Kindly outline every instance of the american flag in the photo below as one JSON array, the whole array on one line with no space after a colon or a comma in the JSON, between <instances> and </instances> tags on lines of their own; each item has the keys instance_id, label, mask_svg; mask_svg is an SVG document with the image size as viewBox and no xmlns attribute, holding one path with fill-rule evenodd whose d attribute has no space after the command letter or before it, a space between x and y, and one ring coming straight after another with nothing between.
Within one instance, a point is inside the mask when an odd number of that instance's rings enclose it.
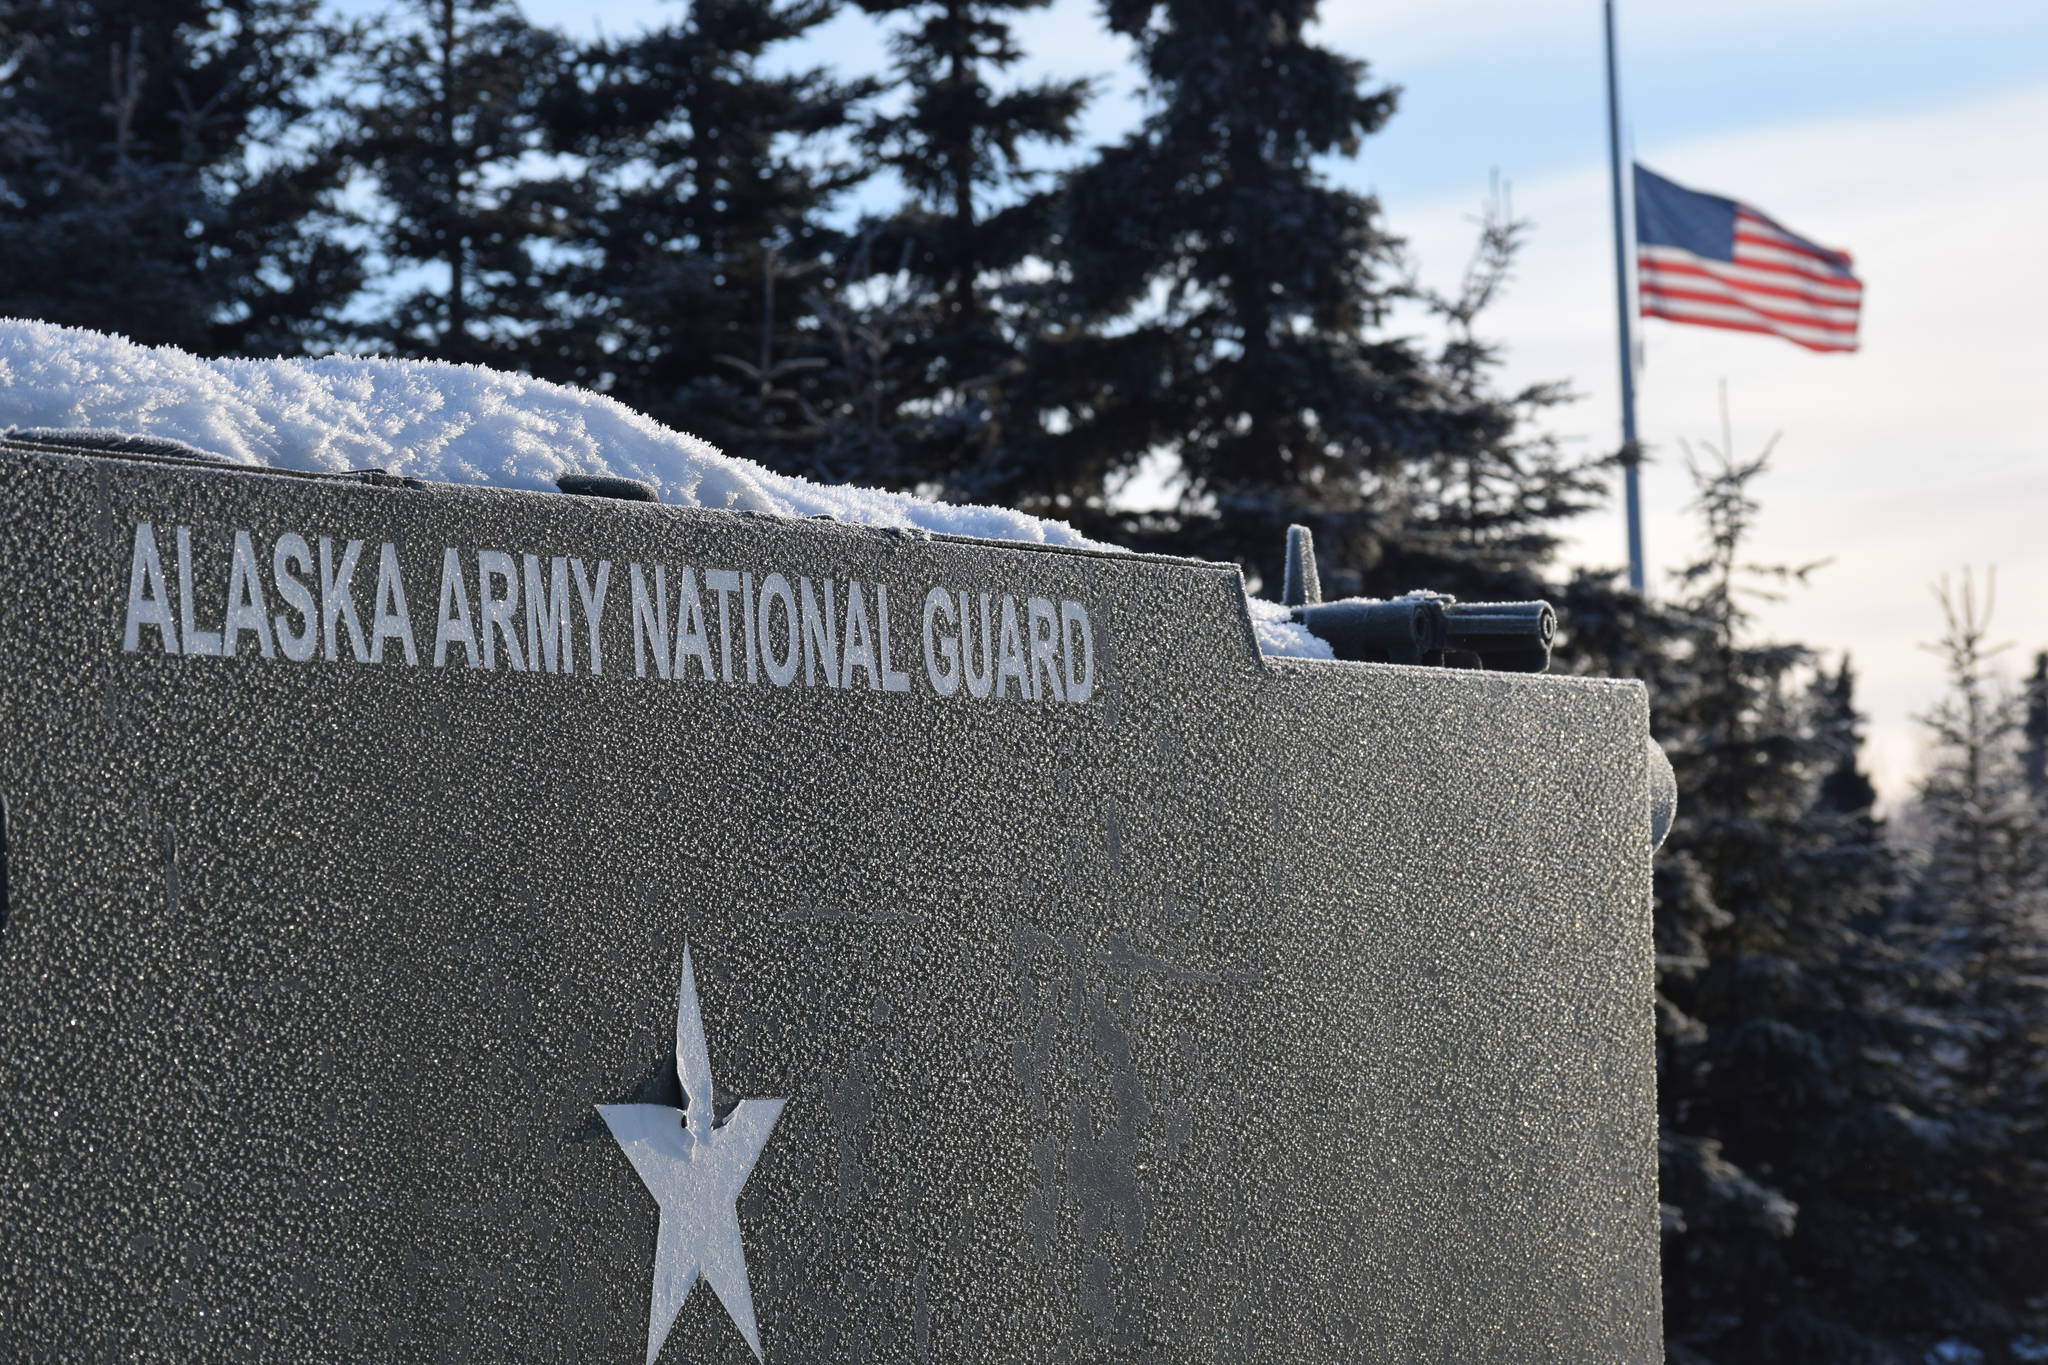
<instances>
[{"instance_id":1,"label":"american flag","mask_svg":"<svg viewBox=\"0 0 2048 1365\"><path fill-rule=\"evenodd\" d=\"M1639 298L1641 315L1695 325L1774 334L1816 351L1856 351L1862 288L1846 252L1821 247L1793 233L1750 206L1723 197L1691 191L1636 164L1634 171Z\"/></svg>"}]
</instances>

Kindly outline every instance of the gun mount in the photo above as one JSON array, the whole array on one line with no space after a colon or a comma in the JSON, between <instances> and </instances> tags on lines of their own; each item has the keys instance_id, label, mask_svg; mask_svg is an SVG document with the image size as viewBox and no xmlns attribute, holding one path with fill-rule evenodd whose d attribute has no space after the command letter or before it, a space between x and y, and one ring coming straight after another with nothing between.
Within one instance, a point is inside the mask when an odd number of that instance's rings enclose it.
<instances>
[{"instance_id":1,"label":"gun mount","mask_svg":"<svg viewBox=\"0 0 2048 1365\"><path fill-rule=\"evenodd\" d=\"M1556 613L1547 602L1461 603L1453 596L1420 590L1389 600L1357 598L1323 602L1310 529L1297 525L1289 528L1286 565L1281 601L1301 625L1330 644L1337 659L1541 674L1547 669L1556 629Z\"/></svg>"}]
</instances>

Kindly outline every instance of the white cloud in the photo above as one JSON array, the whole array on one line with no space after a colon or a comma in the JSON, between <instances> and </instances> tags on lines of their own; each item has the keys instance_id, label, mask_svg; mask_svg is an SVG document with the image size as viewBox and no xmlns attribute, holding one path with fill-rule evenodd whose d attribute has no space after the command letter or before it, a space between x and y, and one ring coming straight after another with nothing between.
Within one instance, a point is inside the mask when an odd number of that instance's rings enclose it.
<instances>
[{"instance_id":1,"label":"white cloud","mask_svg":"<svg viewBox=\"0 0 2048 1365\"><path fill-rule=\"evenodd\" d=\"M2048 214L2048 183L2028 169L2048 164L2048 85L1933 107L1759 129L1660 147L1643 158L1680 181L1752 202L1808 236L1852 250L1867 287L1863 352L1852 356L1816 356L1773 338L1648 322L1640 404L1641 432L1661 462L1645 471L1646 532L1653 582L1696 545L1677 441L1718 435L1717 384L1725 377L1740 451L1782 432L1775 470L1765 478L1757 560L1832 560L1809 589L1762 613L1771 633L1855 656L1873 723L1871 761L1889 797L1906 793L1922 749L1912 718L1940 694L1940 664L1916 646L1939 629L1929 584L1968 565L1997 564L2001 603L1994 633L2028 652L2048 647L2048 274L2038 245ZM1582 170L1515 186L1516 209L1538 223L1517 284L1490 323L1509 348L1512 379L1568 377L1588 396L1553 424L1598 449L1619 440L1613 288L1604 164L1590 160ZM1469 248L1475 199L1401 211L1397 222L1431 279L1448 280ZM1574 551L1580 561L1614 563L1622 554L1618 511L1585 522Z\"/></svg>"}]
</instances>

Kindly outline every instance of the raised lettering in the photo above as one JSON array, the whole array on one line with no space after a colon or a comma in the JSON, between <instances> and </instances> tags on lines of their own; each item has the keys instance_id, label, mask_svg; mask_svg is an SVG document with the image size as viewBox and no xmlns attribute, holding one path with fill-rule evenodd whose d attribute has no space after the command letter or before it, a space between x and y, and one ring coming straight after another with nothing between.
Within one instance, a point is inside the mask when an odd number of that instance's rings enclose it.
<instances>
[{"instance_id":1,"label":"raised lettering","mask_svg":"<svg viewBox=\"0 0 2048 1365\"><path fill-rule=\"evenodd\" d=\"M482 621L481 633L485 668L495 670L497 647L502 644L507 665L514 671L526 671L515 619L520 599L518 566L509 553L493 550L480 550L477 555L479 596Z\"/></svg>"},{"instance_id":2,"label":"raised lettering","mask_svg":"<svg viewBox=\"0 0 2048 1365\"><path fill-rule=\"evenodd\" d=\"M313 590L300 575L312 571L313 554L307 539L295 532L287 532L279 537L273 548L272 564L274 585L289 611L295 613L300 624L293 630L284 610L274 614L273 621L277 640L284 657L295 662L306 662L312 658L318 647L319 621Z\"/></svg>"},{"instance_id":3,"label":"raised lettering","mask_svg":"<svg viewBox=\"0 0 2048 1365\"><path fill-rule=\"evenodd\" d=\"M1035 700L1016 609L1016 598L1006 594L1002 599L998 653L998 674L995 691L997 700L1007 700L1008 684L1014 679L1024 700Z\"/></svg>"},{"instance_id":4,"label":"raised lettering","mask_svg":"<svg viewBox=\"0 0 2048 1365\"><path fill-rule=\"evenodd\" d=\"M217 656L221 651L220 633L199 629L195 622L194 564L190 528L181 526L176 531L178 562L178 607L184 655Z\"/></svg>"},{"instance_id":5,"label":"raised lettering","mask_svg":"<svg viewBox=\"0 0 2048 1365\"><path fill-rule=\"evenodd\" d=\"M569 561L575 580L578 598L582 607L588 642L588 662L593 675L602 674L602 649L601 620L606 605L611 564L607 559L598 561L594 584L582 560L572 557Z\"/></svg>"},{"instance_id":6,"label":"raised lettering","mask_svg":"<svg viewBox=\"0 0 2048 1365\"><path fill-rule=\"evenodd\" d=\"M742 631L747 651L747 683L756 685L759 680L759 663L760 641L756 605L756 588L754 575L749 571L743 571L740 598L742 613Z\"/></svg>"},{"instance_id":7,"label":"raised lettering","mask_svg":"<svg viewBox=\"0 0 2048 1365\"><path fill-rule=\"evenodd\" d=\"M1057 619L1055 605L1048 599L1033 596L1027 600L1031 683L1034 697L1066 701L1063 684L1058 667Z\"/></svg>"},{"instance_id":8,"label":"raised lettering","mask_svg":"<svg viewBox=\"0 0 2048 1365\"><path fill-rule=\"evenodd\" d=\"M990 697L995 682L990 594L979 594L980 621L979 668L975 664L977 651L972 636L972 617L969 595L963 592L959 594L961 613L961 649L964 682L970 695L978 700Z\"/></svg>"},{"instance_id":9,"label":"raised lettering","mask_svg":"<svg viewBox=\"0 0 2048 1365\"><path fill-rule=\"evenodd\" d=\"M884 691L900 693L910 691L909 673L892 667L890 618L887 587L879 582L876 586L878 633L878 659L880 667L881 686Z\"/></svg>"},{"instance_id":10,"label":"raised lettering","mask_svg":"<svg viewBox=\"0 0 2048 1365\"><path fill-rule=\"evenodd\" d=\"M267 603L264 599L251 536L247 530L238 529L234 532L229 580L223 620L223 654L232 657L237 652L240 633L247 631L255 635L259 657L274 658L276 653L271 632Z\"/></svg>"},{"instance_id":11,"label":"raised lettering","mask_svg":"<svg viewBox=\"0 0 2048 1365\"><path fill-rule=\"evenodd\" d=\"M1095 662L1091 623L1085 607L1079 601L1063 600L1060 605L1062 623L1061 646L1065 675L1066 700L1075 704L1087 702L1095 689Z\"/></svg>"},{"instance_id":12,"label":"raised lettering","mask_svg":"<svg viewBox=\"0 0 2048 1365\"><path fill-rule=\"evenodd\" d=\"M369 659L369 649L353 597L353 576L363 544L360 540L349 540L338 563L333 560L333 542L326 536L318 540L318 577L324 658L330 661L338 660L338 624L346 624L353 659L359 662Z\"/></svg>"},{"instance_id":13,"label":"raised lettering","mask_svg":"<svg viewBox=\"0 0 2048 1365\"><path fill-rule=\"evenodd\" d=\"M806 576L799 579L799 608L805 686L815 686L820 673L825 686L838 688L840 667L833 580L822 580L822 608L811 579Z\"/></svg>"},{"instance_id":14,"label":"raised lettering","mask_svg":"<svg viewBox=\"0 0 2048 1365\"><path fill-rule=\"evenodd\" d=\"M574 673L572 624L570 618L568 561L557 555L548 561L548 575L543 579L540 557L529 553L521 556L525 598L526 655L536 671Z\"/></svg>"},{"instance_id":15,"label":"raised lettering","mask_svg":"<svg viewBox=\"0 0 2048 1365\"><path fill-rule=\"evenodd\" d=\"M680 682L686 678L686 660L695 660L703 681L711 681L714 676L708 619L695 570L686 566L681 572L674 653L673 677Z\"/></svg>"},{"instance_id":16,"label":"raised lettering","mask_svg":"<svg viewBox=\"0 0 2048 1365\"><path fill-rule=\"evenodd\" d=\"M648 660L651 655L657 675L664 679L672 677L670 631L665 566L654 566L654 585L651 595L640 565L632 562L629 566L629 584L633 615L633 631L635 676L646 677Z\"/></svg>"},{"instance_id":17,"label":"raised lettering","mask_svg":"<svg viewBox=\"0 0 2048 1365\"><path fill-rule=\"evenodd\" d=\"M846 603L842 634L843 654L841 664L840 687L852 687L855 668L866 671L870 690L880 690L880 681L877 673L873 641L873 634L861 584L858 580L849 580L846 586Z\"/></svg>"},{"instance_id":18,"label":"raised lettering","mask_svg":"<svg viewBox=\"0 0 2048 1365\"><path fill-rule=\"evenodd\" d=\"M922 651L927 676L935 692L940 696L951 697L959 690L961 679L960 641L957 636L958 616L951 596L944 588L932 587L925 596L922 617ZM952 618L941 628L939 620L941 613Z\"/></svg>"},{"instance_id":19,"label":"raised lettering","mask_svg":"<svg viewBox=\"0 0 2048 1365\"><path fill-rule=\"evenodd\" d=\"M759 591L759 607L755 615L757 647L771 682L778 687L786 687L794 683L800 664L796 602L790 585L783 573L771 572L762 579ZM774 607L781 607L781 636L784 647L779 658L775 648L776 631Z\"/></svg>"},{"instance_id":20,"label":"raised lettering","mask_svg":"<svg viewBox=\"0 0 2048 1365\"><path fill-rule=\"evenodd\" d=\"M391 541L380 543L378 576L375 591L369 657L372 664L382 664L386 640L395 640L400 644L405 663L409 666L417 665L418 658L396 546Z\"/></svg>"},{"instance_id":21,"label":"raised lettering","mask_svg":"<svg viewBox=\"0 0 2048 1365\"><path fill-rule=\"evenodd\" d=\"M435 667L445 667L450 644L459 644L465 649L467 666L480 669L483 664L468 600L468 592L457 550L450 547L445 549L438 592L436 635L433 661Z\"/></svg>"},{"instance_id":22,"label":"raised lettering","mask_svg":"<svg viewBox=\"0 0 2048 1365\"><path fill-rule=\"evenodd\" d=\"M731 600L741 589L741 577L736 571L721 569L707 569L704 575L705 587L718 595L721 677L725 683L734 682L733 637L731 614Z\"/></svg>"},{"instance_id":23,"label":"raised lettering","mask_svg":"<svg viewBox=\"0 0 2048 1365\"><path fill-rule=\"evenodd\" d=\"M174 655L181 652L178 631L172 613L168 584L162 564L153 526L147 522L138 522L135 528L123 639L123 651L134 652L140 649L141 628L153 625L158 631L163 652Z\"/></svg>"}]
</instances>

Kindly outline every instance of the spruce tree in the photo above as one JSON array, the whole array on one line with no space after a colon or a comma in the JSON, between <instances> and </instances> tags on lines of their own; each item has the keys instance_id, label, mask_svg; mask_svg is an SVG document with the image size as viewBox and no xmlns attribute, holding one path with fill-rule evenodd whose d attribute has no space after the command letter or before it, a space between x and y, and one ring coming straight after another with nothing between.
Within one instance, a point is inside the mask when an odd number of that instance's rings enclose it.
<instances>
[{"instance_id":1,"label":"spruce tree","mask_svg":"<svg viewBox=\"0 0 2048 1365\"><path fill-rule=\"evenodd\" d=\"M858 251L866 282L826 302L839 333L863 348L834 357L849 383L841 418L869 449L870 464L885 482L976 500L1013 498L1020 490L1016 467L1033 456L1033 339L1045 325L1041 287L1030 280L1057 251L1056 197L1029 165L1033 151L1070 142L1089 91L1085 80L1003 85L1004 74L1023 57L1012 28L1014 17L1048 0L859 0L864 11L902 21L892 34L895 85L902 106L875 119L862 136L866 151L901 182L907 197L896 209L863 223ZM887 307L873 307L879 289Z\"/></svg>"},{"instance_id":2,"label":"spruce tree","mask_svg":"<svg viewBox=\"0 0 2048 1365\"><path fill-rule=\"evenodd\" d=\"M2028 712L2025 696L2000 690L1990 670L2003 647L1989 643L1992 583L1981 589L1967 574L1958 587L1943 583L1937 593L1944 615L1944 632L1934 646L1949 674L1949 693L1921 719L1936 743L1936 759L1919 792L1932 847L1920 881L1928 914L1939 916L1943 950L1963 967L1982 1003L1993 1008L2002 1027L1986 1036L1983 1052L1987 1074L2008 1020L1997 1005L2018 999L2008 994L2023 987L2046 925L2036 922L2043 892L2048 890L2048 869L2037 865L2042 846L2041 824L2027 790L2022 741Z\"/></svg>"},{"instance_id":3,"label":"spruce tree","mask_svg":"<svg viewBox=\"0 0 2048 1365\"><path fill-rule=\"evenodd\" d=\"M1945 1068L1977 1029L1946 965L1929 961L1923 941L1897 913L1901 874L1857 758L1861 735L1850 668L1811 671L1801 648L1752 641L1751 598L1799 579L1798 569L1751 567L1745 552L1764 460L1730 461L1724 444L1699 484L1707 552L1683 574L1679 610L1693 622L1654 682L1653 713L1680 780L1679 816L1656 871L1666 1315L1672 1360L1721 1362L1862 1361L1917 1365L1939 1341L1965 1338L1998 1355L2026 1324L2012 1266L2027 1254L1996 1202L2024 1206L2019 1121L1957 1085Z\"/></svg>"},{"instance_id":4,"label":"spruce tree","mask_svg":"<svg viewBox=\"0 0 2048 1365\"><path fill-rule=\"evenodd\" d=\"M1875 825L1873 812L1877 802L1877 789L1861 766L1862 718L1855 708L1855 675L1850 658L1845 655L1832 675L1822 669L1812 681L1811 704L1819 736L1833 758L1821 782L1817 802L1819 809Z\"/></svg>"},{"instance_id":5,"label":"spruce tree","mask_svg":"<svg viewBox=\"0 0 2048 1365\"><path fill-rule=\"evenodd\" d=\"M1737 462L1723 448L1713 471L1696 470L1706 553L1682 572L1683 608L1694 621L1680 671L1655 696L1655 715L1679 780L1679 814L1657 870L1657 937L1660 956L1660 1058L1667 1334L1677 1347L1705 1359L1771 1359L1788 1292L1784 1247L1797 1229L1799 1208L1766 1166L1828 1081L1825 1043L1806 1026L1807 995L1820 984L1802 969L1828 919L1811 913L1817 889L1798 855L1812 847L1802 830L1808 782L1821 755L1787 694L1805 653L1795 647L1750 643L1744 547L1756 511L1751 488L1767 459ZM1789 576L1772 569L1770 585Z\"/></svg>"},{"instance_id":6,"label":"spruce tree","mask_svg":"<svg viewBox=\"0 0 2048 1365\"><path fill-rule=\"evenodd\" d=\"M2027 1333L2048 1342L2048 1164L2040 1155L2048 1149L2048 832L2027 781L2025 742L2031 699L2001 689L1991 671L2001 647L1991 643L1992 583L1979 587L1967 574L1960 585L1937 589L1945 629L1933 647L1950 678L1946 696L1922 718L1934 741L1933 759L1918 794L1928 852L1910 905L1908 926L1922 955L1940 972L1928 1002L1955 1023L1948 1045L1932 1057L1933 1077L1958 1111L1972 1116L1974 1143L1949 1170L1954 1205L1969 1217L1949 1241L1957 1269L1996 1288L1981 1311L1956 1323L1954 1335L1996 1360L2021 1359L2013 1343Z\"/></svg>"},{"instance_id":7,"label":"spruce tree","mask_svg":"<svg viewBox=\"0 0 2048 1365\"><path fill-rule=\"evenodd\" d=\"M1514 215L1507 186L1498 177L1478 219L1479 238L1458 288L1450 293L1423 291L1422 300L1448 333L1435 361L1450 398L1454 438L1431 457L1419 460L1405 481L1407 517L1398 535L1386 539L1374 580L1391 592L1422 585L1470 597L1527 598L1546 594L1542 579L1561 545L1561 523L1591 508L1600 496L1597 464L1567 458L1556 438L1533 424L1547 412L1572 400L1573 393L1562 383L1540 382L1506 393L1496 385L1505 350L1482 334L1483 315L1507 290L1534 225Z\"/></svg>"},{"instance_id":8,"label":"spruce tree","mask_svg":"<svg viewBox=\"0 0 2048 1365\"><path fill-rule=\"evenodd\" d=\"M2027 680L2025 696L2025 714L2023 722L2022 776L2044 822L2048 822L2048 651L2035 655L2033 671Z\"/></svg>"},{"instance_id":9,"label":"spruce tree","mask_svg":"<svg viewBox=\"0 0 2048 1365\"><path fill-rule=\"evenodd\" d=\"M0 312L122 333L204 354L295 352L325 342L361 279L354 251L329 236L342 163L321 144L319 77L348 32L325 18L316 0L23 0L0 10Z\"/></svg>"},{"instance_id":10,"label":"spruce tree","mask_svg":"<svg viewBox=\"0 0 2048 1365\"><path fill-rule=\"evenodd\" d=\"M531 159L545 151L540 114L562 82L567 46L559 36L529 23L512 0L408 0L380 28L358 64L363 93L353 106L356 128L344 151L368 176L381 203L373 215L372 261L380 276L395 283L395 293L379 299L361 329L369 341L400 354L515 368L556 305L545 288L545 245L562 234L554 176L535 176Z\"/></svg>"},{"instance_id":11,"label":"spruce tree","mask_svg":"<svg viewBox=\"0 0 2048 1365\"><path fill-rule=\"evenodd\" d=\"M1921 719L1935 740L1935 759L1918 792L1929 835L1929 856L1920 878L1919 920L1931 935L1929 950L1958 970L1977 1016L1977 1035L1968 1076L1986 1099L2014 1099L2042 1081L2048 1058L2048 920L2048 833L2027 782L2025 739L2031 699L2000 688L1989 670L2003 647L1990 644L1991 584L1981 592L1968 575L1957 588L1944 582L1938 593L1946 628L1934 647L1949 671L1949 693Z\"/></svg>"},{"instance_id":12,"label":"spruce tree","mask_svg":"<svg viewBox=\"0 0 2048 1365\"><path fill-rule=\"evenodd\" d=\"M1238 560L1273 579L1286 523L1310 523L1332 569L1363 573L1353 585L1381 591L1466 586L1440 571L1454 557L1482 572L1512 567L1545 548L1511 545L1578 493L1544 482L1538 450L1520 443L1517 406L1484 383L1496 357L1469 325L1504 281L1520 231L1504 213L1490 229L1465 291L1439 303L1454 333L1445 355L1385 332L1389 307L1414 293L1374 200L1333 186L1317 161L1351 154L1394 113L1395 92L1370 84L1365 64L1313 43L1314 0L1247 6L1220 0L1117 0L1107 8L1112 27L1136 42L1147 76L1148 115L1139 129L1068 178L1062 280L1069 316L1039 365L1045 423L1021 488L1050 509L1105 521L1097 493L1157 449L1176 459L1184 495L1174 516L1122 528L1140 542ZM1520 459L1529 464L1504 484L1492 476ZM1540 405L1553 391L1524 395Z\"/></svg>"},{"instance_id":13,"label":"spruce tree","mask_svg":"<svg viewBox=\"0 0 2048 1365\"><path fill-rule=\"evenodd\" d=\"M681 19L625 41L595 44L579 56L577 83L546 110L550 145L585 166L553 287L560 306L533 349L533 365L547 377L599 389L660 420L777 467L829 477L855 477L858 468L831 468L818 456L829 432L826 343L809 302L818 290L830 291L847 270L843 239L824 222L837 196L865 175L832 150L873 83L838 81L822 70L769 72L764 62L834 14L830 0L695 0Z\"/></svg>"}]
</instances>

